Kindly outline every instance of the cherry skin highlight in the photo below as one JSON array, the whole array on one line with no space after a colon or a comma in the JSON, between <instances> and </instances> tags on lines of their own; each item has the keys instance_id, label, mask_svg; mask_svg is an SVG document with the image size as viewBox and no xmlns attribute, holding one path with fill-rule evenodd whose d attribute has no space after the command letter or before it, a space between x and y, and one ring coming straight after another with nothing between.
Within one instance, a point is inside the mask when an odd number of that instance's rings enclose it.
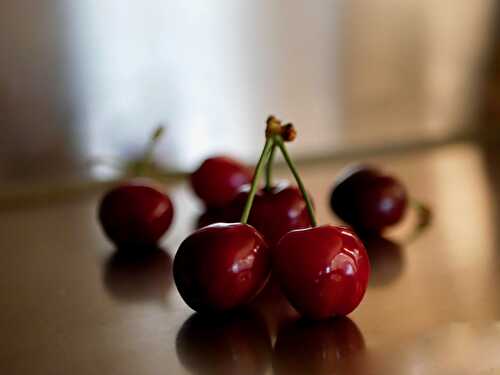
<instances>
[{"instance_id":1,"label":"cherry skin highlight","mask_svg":"<svg viewBox=\"0 0 500 375\"><path fill-rule=\"evenodd\" d=\"M273 273L293 307L304 316L314 319L323 319L338 315L346 315L353 311L360 303L367 288L370 271L369 259L364 246L351 229L329 225L292 231L282 237L273 251L273 257L272 261Z\"/></svg>"},{"instance_id":2,"label":"cherry skin highlight","mask_svg":"<svg viewBox=\"0 0 500 375\"><path fill-rule=\"evenodd\" d=\"M173 205L168 195L155 183L147 179L135 179L114 188L105 194L99 205L98 212L98 218L107 237L119 248L135 248L155 246L171 225L174 213Z\"/></svg>"},{"instance_id":3,"label":"cherry skin highlight","mask_svg":"<svg viewBox=\"0 0 500 375\"><path fill-rule=\"evenodd\" d=\"M253 175L250 169L232 158L222 156L207 158L196 171L191 174L190 178L191 186L198 197L204 202L207 207L223 207L230 203L242 185L250 183Z\"/></svg>"},{"instance_id":4,"label":"cherry skin highlight","mask_svg":"<svg viewBox=\"0 0 500 375\"><path fill-rule=\"evenodd\" d=\"M281 238L285 234L292 230L311 227L311 223L306 204L299 189L285 182L281 182L268 190L262 189L256 192L254 203L249 216L248 223L255 227L264 237L270 245L275 245ZM239 220L249 193L250 186L244 185L240 190L228 209L230 221Z\"/></svg>"},{"instance_id":5,"label":"cherry skin highlight","mask_svg":"<svg viewBox=\"0 0 500 375\"><path fill-rule=\"evenodd\" d=\"M238 223L217 223L197 230L185 239L180 246L174 259L173 272L175 283L182 298L192 309L198 312L217 312L230 310L250 302L266 283L270 272L270 254L268 246L256 229L249 225Z\"/></svg>"},{"instance_id":6,"label":"cherry skin highlight","mask_svg":"<svg viewBox=\"0 0 500 375\"><path fill-rule=\"evenodd\" d=\"M404 187L398 180L391 176L385 175L373 168L365 166L359 166L350 169L341 176L335 184L331 194L330 203L331 208L338 217L361 233L380 233L387 227L398 223L402 218L406 210L408 203L407 193Z\"/></svg>"}]
</instances>

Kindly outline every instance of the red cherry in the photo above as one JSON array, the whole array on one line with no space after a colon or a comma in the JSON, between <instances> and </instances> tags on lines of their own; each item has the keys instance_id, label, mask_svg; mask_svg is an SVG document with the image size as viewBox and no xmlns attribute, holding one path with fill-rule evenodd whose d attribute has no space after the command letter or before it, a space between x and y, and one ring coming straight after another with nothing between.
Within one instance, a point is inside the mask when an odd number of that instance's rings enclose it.
<instances>
[{"instance_id":1,"label":"red cherry","mask_svg":"<svg viewBox=\"0 0 500 375\"><path fill-rule=\"evenodd\" d=\"M270 245L275 245L281 238L285 234L292 230L311 227L311 223L306 204L298 188L290 185L286 182L281 182L269 190L261 189L256 193L254 203L249 216L248 223L255 227L264 237ZM250 185L244 185L227 210L230 211L229 217L231 221L239 220L250 191Z\"/></svg>"},{"instance_id":2,"label":"red cherry","mask_svg":"<svg viewBox=\"0 0 500 375\"><path fill-rule=\"evenodd\" d=\"M353 374L360 370L359 363L365 351L366 346L362 333L353 321L346 317L337 317L323 321L312 321L300 320L289 325L279 333L275 345L273 359L273 367L274 373L291 375L296 374Z\"/></svg>"},{"instance_id":3,"label":"red cherry","mask_svg":"<svg viewBox=\"0 0 500 375\"><path fill-rule=\"evenodd\" d=\"M201 200L205 203L207 207L222 207L230 203L241 186L251 182L252 178L252 174L251 170L237 161L228 157L219 156L206 159L196 171L191 174L191 184L194 191Z\"/></svg>"},{"instance_id":4,"label":"red cherry","mask_svg":"<svg viewBox=\"0 0 500 375\"><path fill-rule=\"evenodd\" d=\"M261 290L267 280L270 270L270 253L267 245L256 229L249 225L238 223L223 224L219 223L199 229L186 238L180 246L174 259L173 272L175 283L182 298L194 310L200 312L211 312L228 310L247 303Z\"/></svg>"},{"instance_id":5,"label":"red cherry","mask_svg":"<svg viewBox=\"0 0 500 375\"><path fill-rule=\"evenodd\" d=\"M349 228L326 225L318 227L292 231L285 235L278 243L273 252L273 272L290 302L302 315L315 319L322 319L337 315L347 315L357 307L361 301L367 288L370 270L370 266L367 253L362 243L354 233Z\"/></svg>"},{"instance_id":6,"label":"red cherry","mask_svg":"<svg viewBox=\"0 0 500 375\"><path fill-rule=\"evenodd\" d=\"M354 168L350 168L336 183L331 194L330 204L332 209L338 217L361 232L372 232L379 233L385 228L399 222L404 215L407 205L407 195L404 187L396 178L382 174L376 169L364 166L359 166Z\"/></svg>"},{"instance_id":7,"label":"red cherry","mask_svg":"<svg viewBox=\"0 0 500 375\"><path fill-rule=\"evenodd\" d=\"M192 374L224 374L253 375L264 374L269 366L272 350L271 341L265 325L257 316L239 310L237 314L207 317L200 314L193 314L182 326L176 338L176 350L180 361Z\"/></svg>"},{"instance_id":8,"label":"red cherry","mask_svg":"<svg viewBox=\"0 0 500 375\"><path fill-rule=\"evenodd\" d=\"M114 188L105 195L99 205L98 216L103 229L109 239L119 247L131 247L154 246L168 229L172 222L174 210L171 200L157 185L147 179L137 179L126 183Z\"/></svg>"}]
</instances>

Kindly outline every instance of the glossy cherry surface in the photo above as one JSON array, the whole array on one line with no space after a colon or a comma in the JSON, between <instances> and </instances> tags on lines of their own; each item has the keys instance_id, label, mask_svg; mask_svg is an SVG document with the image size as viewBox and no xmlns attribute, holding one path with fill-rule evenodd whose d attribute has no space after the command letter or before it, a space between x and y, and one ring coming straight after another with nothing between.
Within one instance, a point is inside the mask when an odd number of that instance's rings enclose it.
<instances>
[{"instance_id":1,"label":"glossy cherry surface","mask_svg":"<svg viewBox=\"0 0 500 375\"><path fill-rule=\"evenodd\" d=\"M98 216L102 227L108 238L120 248L129 248L145 246L154 246L168 229L172 222L174 210L171 200L154 182L146 179L137 179L123 184L114 188L105 195L99 205Z\"/></svg>"},{"instance_id":2,"label":"glossy cherry surface","mask_svg":"<svg viewBox=\"0 0 500 375\"><path fill-rule=\"evenodd\" d=\"M385 175L376 169L365 166L356 166L348 170L337 180L331 194L330 204L332 209L339 218L361 232L380 232L385 228L399 222L405 213L408 199L405 188L398 180L391 176Z\"/></svg>"},{"instance_id":3,"label":"glossy cherry surface","mask_svg":"<svg viewBox=\"0 0 500 375\"><path fill-rule=\"evenodd\" d=\"M347 315L359 305L363 297L367 287L370 271L369 259L363 244L350 228L328 225L293 231L285 235L278 243L273 252L273 272L290 302L302 315L315 319L322 319L337 315Z\"/></svg>"},{"instance_id":4,"label":"glossy cherry surface","mask_svg":"<svg viewBox=\"0 0 500 375\"><path fill-rule=\"evenodd\" d=\"M264 322L256 316L245 311L238 311L231 314L222 314L218 316L208 316L200 314L193 314L182 326L176 338L176 350L179 358L184 367L194 374L240 375L255 375L264 374L269 366L272 351L271 340Z\"/></svg>"},{"instance_id":5,"label":"glossy cherry surface","mask_svg":"<svg viewBox=\"0 0 500 375\"><path fill-rule=\"evenodd\" d=\"M223 156L207 158L196 171L191 174L190 178L191 186L198 197L204 202L207 207L223 207L231 202L240 187L243 185L251 182L253 176L251 170L237 161L231 158Z\"/></svg>"},{"instance_id":6,"label":"glossy cherry surface","mask_svg":"<svg viewBox=\"0 0 500 375\"><path fill-rule=\"evenodd\" d=\"M273 367L274 373L279 375L308 374L312 375L343 374L356 374L355 370L360 369L357 365L358 359L364 354L366 346L362 333L353 321L346 317L338 317L322 321L315 321L299 320L285 327L279 334L276 341L273 358Z\"/></svg>"},{"instance_id":7,"label":"glossy cherry surface","mask_svg":"<svg viewBox=\"0 0 500 375\"><path fill-rule=\"evenodd\" d=\"M270 270L270 251L265 241L255 228L249 225L238 223L223 224L219 223L199 229L186 238L180 246L174 260L173 273L176 286L182 298L194 310L200 312L212 312L229 310L247 303L261 290L268 278Z\"/></svg>"},{"instance_id":8,"label":"glossy cherry surface","mask_svg":"<svg viewBox=\"0 0 500 375\"><path fill-rule=\"evenodd\" d=\"M270 245L275 245L281 238L285 234L292 230L307 228L311 226L311 222L307 210L306 204L298 188L290 185L286 182L281 182L268 190L264 189L260 189L256 194L253 206L250 212L248 223L255 227L264 237ZM228 219L233 221L239 220L249 193L250 186L244 185L228 209L230 213Z\"/></svg>"}]
</instances>

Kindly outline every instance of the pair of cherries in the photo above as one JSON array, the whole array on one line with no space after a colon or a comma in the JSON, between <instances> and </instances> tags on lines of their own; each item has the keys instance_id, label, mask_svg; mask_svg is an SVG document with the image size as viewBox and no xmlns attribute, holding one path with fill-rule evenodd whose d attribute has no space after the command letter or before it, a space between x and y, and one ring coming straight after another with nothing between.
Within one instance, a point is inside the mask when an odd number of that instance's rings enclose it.
<instances>
[{"instance_id":1,"label":"pair of cherries","mask_svg":"<svg viewBox=\"0 0 500 375\"><path fill-rule=\"evenodd\" d=\"M181 296L190 307L199 312L219 312L233 309L248 303L258 294L268 280L271 270L290 302L302 315L317 319L327 318L334 315L346 315L355 309L361 301L367 288L370 267L365 248L353 231L347 228L329 225L317 226L311 201L283 142L294 139L295 132L291 125L282 125L275 117L270 117L267 123L266 142L254 174L251 185L235 193L231 188L244 179L245 173L231 164L231 171L214 168L211 173L205 172L214 161L207 162L191 177L195 192L208 204L226 204L240 208L244 199L240 223L216 223L197 230L183 241L175 257L173 269L175 283ZM271 155L276 148L281 151L297 182L299 188L273 186L268 184L266 189L258 191L259 180L267 164L270 172ZM223 188L215 183L223 176L219 182L227 185ZM232 178L234 172L240 176ZM293 191L301 193L298 197Z\"/></svg>"}]
</instances>

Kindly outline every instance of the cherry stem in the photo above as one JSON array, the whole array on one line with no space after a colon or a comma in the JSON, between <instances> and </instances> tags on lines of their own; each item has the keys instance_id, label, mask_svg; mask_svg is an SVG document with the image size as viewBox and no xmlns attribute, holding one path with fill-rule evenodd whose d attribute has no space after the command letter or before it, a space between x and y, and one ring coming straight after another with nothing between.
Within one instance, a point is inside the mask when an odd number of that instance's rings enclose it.
<instances>
[{"instance_id":1,"label":"cherry stem","mask_svg":"<svg viewBox=\"0 0 500 375\"><path fill-rule=\"evenodd\" d=\"M317 223L314 212L313 206L309 196L306 190L295 165L288 152L282 137L281 135L274 135L274 141L281 151L285 160L293 175L301 192L306 204L312 227L316 227Z\"/></svg>"},{"instance_id":2,"label":"cherry stem","mask_svg":"<svg viewBox=\"0 0 500 375\"><path fill-rule=\"evenodd\" d=\"M259 181L266 163L269 158L272 149L274 144L274 139L271 137L267 137L266 141L258 162L255 168L254 174L249 194L243 210L240 222L243 224L247 223L249 216L257 190Z\"/></svg>"},{"instance_id":3,"label":"cherry stem","mask_svg":"<svg viewBox=\"0 0 500 375\"><path fill-rule=\"evenodd\" d=\"M273 143L267 163L266 168L266 183L265 190L270 191L272 187L272 167L275 153L276 149L276 145L274 141Z\"/></svg>"},{"instance_id":4,"label":"cherry stem","mask_svg":"<svg viewBox=\"0 0 500 375\"><path fill-rule=\"evenodd\" d=\"M428 205L417 200L413 199L411 199L411 203L417 212L419 221L418 222L418 227L420 228L424 228L431 224L432 218L432 211Z\"/></svg>"},{"instance_id":5,"label":"cherry stem","mask_svg":"<svg viewBox=\"0 0 500 375\"><path fill-rule=\"evenodd\" d=\"M148 172L151 165L155 148L159 140L162 136L165 130L164 126L160 125L153 132L146 150L142 159L139 163L139 165L136 171L136 175L144 175Z\"/></svg>"},{"instance_id":6,"label":"cherry stem","mask_svg":"<svg viewBox=\"0 0 500 375\"><path fill-rule=\"evenodd\" d=\"M417 222L413 230L406 238L403 242L406 245L408 245L418 238L423 231L431 224L432 220L432 211L429 206L423 203L412 198L410 198L410 204L415 210L417 214Z\"/></svg>"}]
</instances>

